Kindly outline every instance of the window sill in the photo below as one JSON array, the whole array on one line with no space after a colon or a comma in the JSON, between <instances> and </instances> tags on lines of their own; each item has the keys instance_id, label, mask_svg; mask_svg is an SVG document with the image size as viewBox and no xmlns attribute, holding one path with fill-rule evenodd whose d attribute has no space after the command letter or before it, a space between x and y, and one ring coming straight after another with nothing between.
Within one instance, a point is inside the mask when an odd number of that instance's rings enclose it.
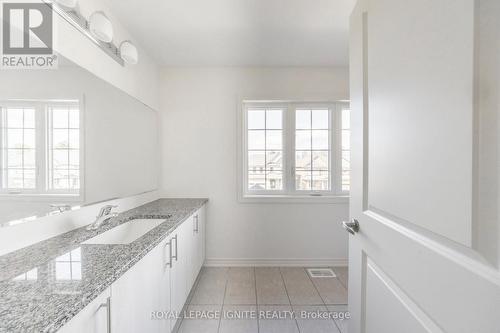
<instances>
[{"instance_id":1,"label":"window sill","mask_svg":"<svg viewBox=\"0 0 500 333\"><path fill-rule=\"evenodd\" d=\"M49 202L53 202L55 199L59 202L67 202L71 203L75 202L79 202L82 200L82 196L79 194L67 194L49 193L45 194L25 193L14 194L14 193L8 194L10 193L0 193L0 201L30 201Z\"/></svg>"},{"instance_id":2,"label":"window sill","mask_svg":"<svg viewBox=\"0 0 500 333\"><path fill-rule=\"evenodd\" d=\"M349 195L343 195L331 196L323 195L325 196L303 195L302 196L296 195L242 195L239 199L239 203L246 203L250 204L255 203L264 203L268 204L281 203L285 204L292 203L315 204L349 204Z\"/></svg>"}]
</instances>

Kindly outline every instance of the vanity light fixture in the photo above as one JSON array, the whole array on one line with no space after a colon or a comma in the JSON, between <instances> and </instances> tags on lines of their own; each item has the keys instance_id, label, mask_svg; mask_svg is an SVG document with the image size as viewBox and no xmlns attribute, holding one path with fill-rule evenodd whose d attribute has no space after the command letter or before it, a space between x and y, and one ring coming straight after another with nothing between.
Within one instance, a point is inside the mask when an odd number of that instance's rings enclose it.
<instances>
[{"instance_id":1,"label":"vanity light fixture","mask_svg":"<svg viewBox=\"0 0 500 333\"><path fill-rule=\"evenodd\" d=\"M131 41L127 40L121 43L119 49L121 58L127 63L130 64L134 65L138 63L138 52L137 48Z\"/></svg>"},{"instance_id":2,"label":"vanity light fixture","mask_svg":"<svg viewBox=\"0 0 500 333\"><path fill-rule=\"evenodd\" d=\"M78 0L56 0L56 2L60 5L65 7L69 9L73 9L77 6Z\"/></svg>"},{"instance_id":3,"label":"vanity light fixture","mask_svg":"<svg viewBox=\"0 0 500 333\"><path fill-rule=\"evenodd\" d=\"M96 11L90 15L89 20L89 24L90 32L98 39L103 42L107 43L111 43L113 36L113 29L111 21L110 21L103 11Z\"/></svg>"},{"instance_id":4,"label":"vanity light fixture","mask_svg":"<svg viewBox=\"0 0 500 333\"><path fill-rule=\"evenodd\" d=\"M78 1L80 0L41 0L46 4L51 7L53 11L60 15L60 16L84 35L90 39L92 43L96 45L121 66L124 66L125 62L118 47L113 42L113 29L112 24L104 12L100 11L97 11L91 14L88 20L83 17L77 7ZM133 60L133 56L129 59Z\"/></svg>"}]
</instances>

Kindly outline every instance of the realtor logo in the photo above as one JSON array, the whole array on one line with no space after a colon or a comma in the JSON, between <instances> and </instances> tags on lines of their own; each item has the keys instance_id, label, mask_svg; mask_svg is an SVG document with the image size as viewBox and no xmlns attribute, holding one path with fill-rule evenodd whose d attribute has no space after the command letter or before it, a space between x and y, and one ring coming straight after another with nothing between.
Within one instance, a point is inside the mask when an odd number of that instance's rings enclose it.
<instances>
[{"instance_id":1,"label":"realtor logo","mask_svg":"<svg viewBox=\"0 0 500 333\"><path fill-rule=\"evenodd\" d=\"M47 3L30 3L4 2L2 5L2 57L1 68L6 69L45 69L56 68L57 64L57 57L53 52L53 42L54 38L53 29L53 16L52 5Z\"/></svg>"}]
</instances>

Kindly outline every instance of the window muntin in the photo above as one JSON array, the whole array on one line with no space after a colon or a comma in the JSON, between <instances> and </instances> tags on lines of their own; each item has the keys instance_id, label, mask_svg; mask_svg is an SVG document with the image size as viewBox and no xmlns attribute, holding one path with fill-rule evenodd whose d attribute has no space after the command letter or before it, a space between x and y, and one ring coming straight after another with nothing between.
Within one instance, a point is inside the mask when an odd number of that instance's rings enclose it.
<instances>
[{"instance_id":1,"label":"window muntin","mask_svg":"<svg viewBox=\"0 0 500 333\"><path fill-rule=\"evenodd\" d=\"M48 106L47 110L48 120L48 186L49 190L55 190L78 191L80 187L80 147L79 110L76 105L69 105L65 106Z\"/></svg>"},{"instance_id":2,"label":"window muntin","mask_svg":"<svg viewBox=\"0 0 500 333\"><path fill-rule=\"evenodd\" d=\"M342 125L342 110L349 108L346 102L330 103L285 102L261 101L244 101L243 106L243 153L243 172L242 181L243 197L251 197L255 195L284 196L307 196L312 195L331 196L344 195L348 194L349 170L349 142L345 142L349 128ZM279 149L267 142L272 135L272 131L279 131ZM280 185L272 184L273 178L269 176L272 172L279 172ZM276 117L276 122L272 121L273 117L267 112L271 110L279 110L281 117ZM279 153L279 159L272 159L277 155L273 152ZM269 161L275 161L271 166ZM344 146L342 139L344 135ZM281 125L272 125L277 123Z\"/></svg>"},{"instance_id":3,"label":"window muntin","mask_svg":"<svg viewBox=\"0 0 500 333\"><path fill-rule=\"evenodd\" d=\"M330 177L331 131L330 109L305 109L301 108L295 110L295 190L300 191L331 191Z\"/></svg>"},{"instance_id":4,"label":"window muntin","mask_svg":"<svg viewBox=\"0 0 500 333\"><path fill-rule=\"evenodd\" d=\"M247 110L247 149L248 191L279 191L283 189L283 110L274 108L263 109L257 108L253 108Z\"/></svg>"}]
</instances>

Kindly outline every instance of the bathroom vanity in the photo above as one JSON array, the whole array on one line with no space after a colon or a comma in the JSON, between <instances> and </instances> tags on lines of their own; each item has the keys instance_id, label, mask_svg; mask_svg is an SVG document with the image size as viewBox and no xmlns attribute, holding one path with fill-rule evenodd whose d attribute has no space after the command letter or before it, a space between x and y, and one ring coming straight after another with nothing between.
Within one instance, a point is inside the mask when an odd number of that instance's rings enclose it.
<instances>
[{"instance_id":1,"label":"bathroom vanity","mask_svg":"<svg viewBox=\"0 0 500 333\"><path fill-rule=\"evenodd\" d=\"M205 209L206 199L160 199L122 213L106 222L98 230L88 230L84 226L0 257L1 278L0 287L0 312L2 316L0 332L105 332L169 332L174 329L190 291L194 284L205 259Z\"/></svg>"}]
</instances>

